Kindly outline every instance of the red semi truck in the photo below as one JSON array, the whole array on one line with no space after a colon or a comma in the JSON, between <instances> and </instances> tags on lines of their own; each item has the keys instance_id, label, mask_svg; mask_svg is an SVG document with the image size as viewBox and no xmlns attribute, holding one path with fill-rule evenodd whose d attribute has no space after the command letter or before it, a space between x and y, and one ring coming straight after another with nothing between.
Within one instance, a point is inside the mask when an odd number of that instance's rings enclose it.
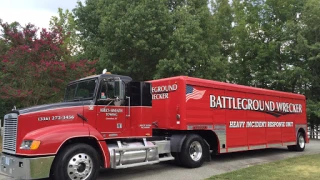
<instances>
[{"instance_id":1,"label":"red semi truck","mask_svg":"<svg viewBox=\"0 0 320 180\"><path fill-rule=\"evenodd\" d=\"M174 160L180 165L190 168L200 167L205 161L210 161L211 154L215 154L285 146L292 150L303 151L308 140L307 134L306 105L306 98L302 95L256 88L184 76L173 77L145 82L135 82L129 77L107 73L88 77L71 82L67 86L65 93L64 101L60 103L37 106L18 110L14 109L4 117L4 130L1 163L1 171L15 178L24 179L36 179L50 177L57 180L68 179L96 179L100 168L111 168L118 169L153 164L163 161Z\"/></svg>"}]
</instances>

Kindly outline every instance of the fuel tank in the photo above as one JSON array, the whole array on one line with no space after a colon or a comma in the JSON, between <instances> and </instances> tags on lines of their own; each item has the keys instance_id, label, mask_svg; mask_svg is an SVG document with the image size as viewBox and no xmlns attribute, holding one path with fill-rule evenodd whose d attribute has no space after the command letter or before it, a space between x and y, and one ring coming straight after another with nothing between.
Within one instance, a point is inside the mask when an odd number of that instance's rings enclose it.
<instances>
[{"instance_id":1,"label":"fuel tank","mask_svg":"<svg viewBox=\"0 0 320 180\"><path fill-rule=\"evenodd\" d=\"M157 148L152 142L146 141L146 145L142 142L131 142L127 143L123 142L118 142L118 144L108 144L108 146L110 154L110 158L111 168L114 168L121 165L126 165L144 162L150 161L154 161L159 159Z\"/></svg>"}]
</instances>

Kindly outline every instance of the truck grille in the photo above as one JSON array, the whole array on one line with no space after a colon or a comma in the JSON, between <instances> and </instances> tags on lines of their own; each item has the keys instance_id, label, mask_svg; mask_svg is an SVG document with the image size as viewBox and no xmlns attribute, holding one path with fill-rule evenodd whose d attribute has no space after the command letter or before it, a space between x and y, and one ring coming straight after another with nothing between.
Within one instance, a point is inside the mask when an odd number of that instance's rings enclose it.
<instances>
[{"instance_id":1,"label":"truck grille","mask_svg":"<svg viewBox=\"0 0 320 180\"><path fill-rule=\"evenodd\" d=\"M5 115L4 120L4 124L3 141L2 145L3 149L3 153L4 152L15 154L16 152L16 145L17 133L18 119L18 115L14 113L9 114Z\"/></svg>"}]
</instances>

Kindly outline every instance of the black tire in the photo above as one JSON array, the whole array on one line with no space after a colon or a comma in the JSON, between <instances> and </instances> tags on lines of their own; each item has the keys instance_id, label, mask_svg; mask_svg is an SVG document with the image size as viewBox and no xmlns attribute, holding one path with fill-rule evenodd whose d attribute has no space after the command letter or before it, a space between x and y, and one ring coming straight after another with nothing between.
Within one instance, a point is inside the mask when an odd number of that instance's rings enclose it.
<instances>
[{"instance_id":1,"label":"black tire","mask_svg":"<svg viewBox=\"0 0 320 180\"><path fill-rule=\"evenodd\" d=\"M305 137L303 133L299 132L297 138L297 146L296 150L302 152L300 151L304 151L306 142L305 139Z\"/></svg>"},{"instance_id":2,"label":"black tire","mask_svg":"<svg viewBox=\"0 0 320 180\"><path fill-rule=\"evenodd\" d=\"M204 160L204 152L205 154L204 142L201 136L193 134L191 134L186 137L183 143L180 154L178 153L181 164L182 165L189 168L195 168L199 167L203 164ZM200 152L201 150L201 156L199 152L194 158L191 157L191 153L196 151Z\"/></svg>"},{"instance_id":3,"label":"black tire","mask_svg":"<svg viewBox=\"0 0 320 180\"><path fill-rule=\"evenodd\" d=\"M292 151L304 151L305 147L305 137L303 133L299 132L297 136L296 143L296 145L288 146L288 149Z\"/></svg>"},{"instance_id":4,"label":"black tire","mask_svg":"<svg viewBox=\"0 0 320 180\"><path fill-rule=\"evenodd\" d=\"M56 180L67 180L71 179L69 176L68 169L68 165L72 158L75 163L80 162L77 171L83 171L85 178L88 180L96 180L98 176L100 165L99 158L98 160L99 155L95 149L91 146L86 144L82 144L80 143L78 144L73 144L66 147L57 155L51 170L51 179ZM89 173L84 172L86 170L88 170L85 163L82 162L82 160L86 160L87 164L91 164L88 166L92 168L89 169ZM70 176L77 176L72 172L70 172ZM75 162L75 157L78 158ZM78 157L79 154L79 158Z\"/></svg>"}]
</instances>

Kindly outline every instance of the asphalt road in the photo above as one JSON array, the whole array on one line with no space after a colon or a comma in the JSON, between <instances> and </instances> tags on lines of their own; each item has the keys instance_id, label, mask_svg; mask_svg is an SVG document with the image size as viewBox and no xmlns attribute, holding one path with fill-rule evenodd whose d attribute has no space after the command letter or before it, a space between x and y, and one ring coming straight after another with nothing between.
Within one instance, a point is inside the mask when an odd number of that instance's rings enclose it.
<instances>
[{"instance_id":1,"label":"asphalt road","mask_svg":"<svg viewBox=\"0 0 320 180\"><path fill-rule=\"evenodd\" d=\"M248 151L244 152L231 153L219 155L213 157L211 162L206 162L202 167L194 169L189 169L181 167L176 166L173 162L166 162L158 164L148 166L144 166L133 168L116 170L110 169L102 170L99 176L99 180L106 180L104 179L113 180L164 180L168 179L173 180L200 180L219 174L232 171L243 168L260 164L302 155L311 154L320 154L320 141L313 140L308 144L307 144L304 152L292 152L287 150L287 148L269 149ZM0 174L0 180L11 180L11 179Z\"/></svg>"}]
</instances>

